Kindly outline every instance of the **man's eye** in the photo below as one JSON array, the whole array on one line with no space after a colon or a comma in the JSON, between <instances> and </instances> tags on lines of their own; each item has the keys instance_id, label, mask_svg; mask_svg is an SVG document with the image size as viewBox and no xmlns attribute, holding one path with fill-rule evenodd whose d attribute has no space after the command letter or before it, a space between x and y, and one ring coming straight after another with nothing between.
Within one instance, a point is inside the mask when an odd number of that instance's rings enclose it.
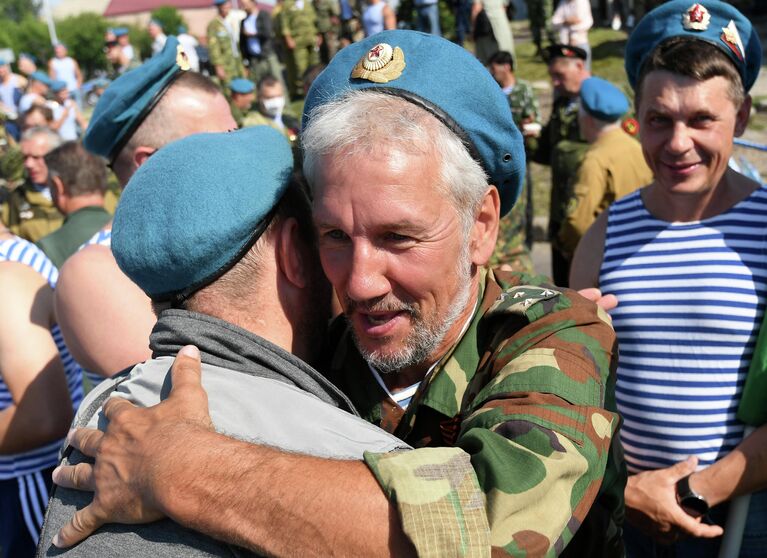
<instances>
[{"instance_id":1,"label":"man's eye","mask_svg":"<svg viewBox=\"0 0 767 558\"><path fill-rule=\"evenodd\" d=\"M328 231L323 235L326 237L333 240L343 240L348 237L346 235L343 231L336 229Z\"/></svg>"},{"instance_id":2,"label":"man's eye","mask_svg":"<svg viewBox=\"0 0 767 558\"><path fill-rule=\"evenodd\" d=\"M408 236L396 233L391 232L386 234L386 240L394 242L404 242L412 240L412 238Z\"/></svg>"}]
</instances>

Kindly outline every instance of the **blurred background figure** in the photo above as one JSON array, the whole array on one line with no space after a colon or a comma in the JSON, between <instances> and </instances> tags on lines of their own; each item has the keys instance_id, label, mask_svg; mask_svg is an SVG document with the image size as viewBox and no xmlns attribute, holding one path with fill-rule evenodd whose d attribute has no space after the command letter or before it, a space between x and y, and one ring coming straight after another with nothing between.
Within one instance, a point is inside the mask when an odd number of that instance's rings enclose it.
<instances>
[{"instance_id":1,"label":"blurred background figure","mask_svg":"<svg viewBox=\"0 0 767 558\"><path fill-rule=\"evenodd\" d=\"M12 72L10 63L0 56L0 119L4 122L5 128L12 137L17 140L19 139L17 118L20 116L18 105L23 89L26 85L26 79Z\"/></svg>"},{"instance_id":2,"label":"blurred background figure","mask_svg":"<svg viewBox=\"0 0 767 558\"><path fill-rule=\"evenodd\" d=\"M273 20L269 12L259 9L255 2L248 0L242 4L246 7L247 15L242 21L240 28L240 50L243 60L247 65L250 82L257 83L265 76L271 75L283 82L282 68L277 57L274 46L274 33Z\"/></svg>"},{"instance_id":3,"label":"blurred background figure","mask_svg":"<svg viewBox=\"0 0 767 558\"><path fill-rule=\"evenodd\" d=\"M258 109L248 121L246 125L268 125L283 133L293 144L297 139L300 128L300 121L293 116L284 113L286 102L285 92L280 81L270 75L260 81L257 89Z\"/></svg>"},{"instance_id":4,"label":"blurred background figure","mask_svg":"<svg viewBox=\"0 0 767 558\"><path fill-rule=\"evenodd\" d=\"M119 27L114 29L114 37L128 62L129 63L135 62L140 62L140 57L133 46L130 42L129 30L125 27Z\"/></svg>"},{"instance_id":5,"label":"blurred background figure","mask_svg":"<svg viewBox=\"0 0 767 558\"><path fill-rule=\"evenodd\" d=\"M244 78L238 78L233 80L230 84L229 99L230 97L230 107L233 117L239 129L250 124L249 118L253 103L254 103L256 96L254 83Z\"/></svg>"},{"instance_id":6,"label":"blurred background figure","mask_svg":"<svg viewBox=\"0 0 767 558\"><path fill-rule=\"evenodd\" d=\"M591 51L588 39L588 31L593 25L593 19L589 0L561 0L554 12L551 21L559 36L559 43L577 47L585 51L587 55L585 67L590 68L591 58Z\"/></svg>"},{"instance_id":7,"label":"blurred background figure","mask_svg":"<svg viewBox=\"0 0 767 558\"><path fill-rule=\"evenodd\" d=\"M111 220L111 216L104 207L104 198L106 187L106 167L103 159L86 151L79 142L70 141L61 145L46 155L45 160L48 170L50 188L54 205L65 217L61 227L39 240L37 244L54 264L58 268L90 238Z\"/></svg>"},{"instance_id":8,"label":"blurred background figure","mask_svg":"<svg viewBox=\"0 0 767 558\"><path fill-rule=\"evenodd\" d=\"M302 76L309 67L319 63L319 45L322 39L317 30L317 17L311 0L285 0L279 15L279 33L281 37L284 51L288 89L291 99L296 99L303 96Z\"/></svg>"},{"instance_id":9,"label":"blurred background figure","mask_svg":"<svg viewBox=\"0 0 767 558\"><path fill-rule=\"evenodd\" d=\"M64 81L67 89L78 106L81 106L81 102L80 89L83 83L83 79L80 67L78 63L75 59L68 55L67 47L62 43L57 43L54 48L55 56L48 61L48 74L52 80Z\"/></svg>"},{"instance_id":10,"label":"blurred background figure","mask_svg":"<svg viewBox=\"0 0 767 558\"><path fill-rule=\"evenodd\" d=\"M200 63L197 51L199 44L198 40L188 32L186 26L180 25L177 30L177 38L185 52L192 71L199 72L200 70Z\"/></svg>"},{"instance_id":11,"label":"blurred background figure","mask_svg":"<svg viewBox=\"0 0 767 558\"><path fill-rule=\"evenodd\" d=\"M543 56L545 46L543 42L544 35L549 44L553 44L557 42L552 24L553 6L553 0L525 0L527 5L530 29L532 34L533 41L536 46L536 56Z\"/></svg>"},{"instance_id":12,"label":"blurred background figure","mask_svg":"<svg viewBox=\"0 0 767 558\"><path fill-rule=\"evenodd\" d=\"M65 82L57 80L51 83L51 91L53 94L56 102L52 108L54 120L52 127L64 141L69 141L76 140L85 129L87 124L74 100L69 97L69 91Z\"/></svg>"},{"instance_id":13,"label":"blurred background figure","mask_svg":"<svg viewBox=\"0 0 767 558\"><path fill-rule=\"evenodd\" d=\"M19 101L18 108L20 113L24 113L30 109L34 105L46 105L46 96L48 92L51 81L48 75L41 71L36 71L28 76L28 85L26 91Z\"/></svg>"},{"instance_id":14,"label":"blurred background figure","mask_svg":"<svg viewBox=\"0 0 767 558\"><path fill-rule=\"evenodd\" d=\"M396 29L396 16L394 12L385 0L368 0L362 14L362 22L365 36L367 37L385 30Z\"/></svg>"},{"instance_id":15,"label":"blurred background figure","mask_svg":"<svg viewBox=\"0 0 767 558\"><path fill-rule=\"evenodd\" d=\"M321 62L326 65L335 55L338 49L338 44L340 33L340 18L341 8L339 0L313 0L315 9L317 16L317 30L321 38L319 53Z\"/></svg>"},{"instance_id":16,"label":"blurred background figure","mask_svg":"<svg viewBox=\"0 0 767 558\"><path fill-rule=\"evenodd\" d=\"M54 118L52 109L45 105L33 105L29 110L22 115L19 122L22 133L27 130L35 127L52 128Z\"/></svg>"},{"instance_id":17,"label":"blurred background figure","mask_svg":"<svg viewBox=\"0 0 767 558\"><path fill-rule=\"evenodd\" d=\"M509 52L512 56L514 52L513 38L509 21L507 17L506 8L508 4L501 0L474 0L471 16L475 39L475 53L477 57L483 64L487 64L489 59L495 52L502 51Z\"/></svg>"},{"instance_id":18,"label":"blurred background figure","mask_svg":"<svg viewBox=\"0 0 767 558\"><path fill-rule=\"evenodd\" d=\"M441 30L439 18L439 5L438 0L414 0L414 4L416 11L416 30L441 36Z\"/></svg>"},{"instance_id":19,"label":"blurred background figure","mask_svg":"<svg viewBox=\"0 0 767 558\"><path fill-rule=\"evenodd\" d=\"M222 91L225 91L230 81L236 78L246 76L240 54L240 49L236 39L235 32L227 18L231 10L231 0L213 0L217 10L217 16L207 25L207 40L209 52L209 58Z\"/></svg>"},{"instance_id":20,"label":"blurred background figure","mask_svg":"<svg viewBox=\"0 0 767 558\"><path fill-rule=\"evenodd\" d=\"M156 55L157 53L161 52L167 40L167 36L164 31L160 22L152 18L149 23L147 28L149 35L152 40L151 47L152 55Z\"/></svg>"},{"instance_id":21,"label":"blurred background figure","mask_svg":"<svg viewBox=\"0 0 767 558\"><path fill-rule=\"evenodd\" d=\"M25 76L28 77L33 73L37 71L37 59L32 55L28 53L23 52L18 55L17 67L20 73Z\"/></svg>"}]
</instances>

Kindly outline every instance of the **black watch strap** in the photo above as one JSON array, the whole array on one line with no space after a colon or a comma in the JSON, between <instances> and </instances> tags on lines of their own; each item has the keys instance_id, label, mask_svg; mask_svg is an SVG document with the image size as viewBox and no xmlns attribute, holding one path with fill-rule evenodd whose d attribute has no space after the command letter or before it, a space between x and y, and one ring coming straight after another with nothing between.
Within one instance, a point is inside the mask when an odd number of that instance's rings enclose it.
<instances>
[{"instance_id":1,"label":"black watch strap","mask_svg":"<svg viewBox=\"0 0 767 558\"><path fill-rule=\"evenodd\" d=\"M678 481L676 485L677 498L680 505L688 515L698 518L705 515L709 512L709 507L708 503L704 497L692 490L689 484L689 474Z\"/></svg>"}]
</instances>

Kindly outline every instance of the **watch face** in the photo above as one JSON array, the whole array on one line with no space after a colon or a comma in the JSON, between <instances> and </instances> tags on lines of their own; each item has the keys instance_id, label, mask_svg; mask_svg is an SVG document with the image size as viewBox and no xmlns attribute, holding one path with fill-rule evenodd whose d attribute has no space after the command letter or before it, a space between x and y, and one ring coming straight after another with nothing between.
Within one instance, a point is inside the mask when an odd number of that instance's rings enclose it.
<instances>
[{"instance_id":1,"label":"watch face","mask_svg":"<svg viewBox=\"0 0 767 558\"><path fill-rule=\"evenodd\" d=\"M709 507L706 501L702 497L695 495L688 495L681 500L680 505L685 511L689 515L696 518L704 515L709 512Z\"/></svg>"}]
</instances>

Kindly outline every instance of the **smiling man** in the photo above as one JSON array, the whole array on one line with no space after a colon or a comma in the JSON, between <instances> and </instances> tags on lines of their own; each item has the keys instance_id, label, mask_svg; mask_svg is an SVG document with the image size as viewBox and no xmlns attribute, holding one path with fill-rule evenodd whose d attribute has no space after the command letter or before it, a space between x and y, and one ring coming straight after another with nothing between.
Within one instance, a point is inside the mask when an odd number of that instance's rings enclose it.
<instances>
[{"instance_id":1,"label":"smiling man","mask_svg":"<svg viewBox=\"0 0 767 558\"><path fill-rule=\"evenodd\" d=\"M308 93L303 137L304 171L312 189L321 263L343 307L344 316L333 323L326 373L352 401L363 417L416 448L385 453L365 452L364 461L345 462L301 456L225 438L185 418L200 408L180 390L156 407L141 410L119 401L107 434L80 429L71 442L88 454L98 454L92 478L88 468L59 470L56 481L72 486L98 484L94 503L80 511L55 542L70 546L107 521L137 522L165 514L182 524L267 555L404 555L413 548L422 556L528 555L619 556L623 479L615 434L619 423L613 400L614 335L605 314L585 298L517 274L500 272L486 267L495 245L500 215L509 212L521 188L525 151L504 96L487 71L467 51L441 38L408 31L387 31L339 52ZM152 425L138 435L129 433L139 424ZM113 481L115 470L131 482ZM191 364L179 356L176 367Z\"/></svg>"},{"instance_id":2,"label":"smiling man","mask_svg":"<svg viewBox=\"0 0 767 558\"><path fill-rule=\"evenodd\" d=\"M620 304L612 314L621 349L616 396L625 424L621 436L630 473L626 491L628 556L663 556L696 557L716 556L720 540L721 527L700 521L706 515L721 525L726 512L719 504L741 494L765 489L765 427L741 443L744 427L735 416L765 306L767 271L764 266L767 232L767 189L727 167L735 137L744 133L752 102L747 94L759 72L762 51L758 36L748 19L728 4L712 0L695 4L679 0L667 3L645 16L628 41L625 66L636 95L643 153L655 177L653 183L613 204L590 228L576 253L571 283L574 288L595 287L618 297ZM764 555L767 492L754 494L741 556ZM695 537L675 544L681 536Z\"/></svg>"}]
</instances>

